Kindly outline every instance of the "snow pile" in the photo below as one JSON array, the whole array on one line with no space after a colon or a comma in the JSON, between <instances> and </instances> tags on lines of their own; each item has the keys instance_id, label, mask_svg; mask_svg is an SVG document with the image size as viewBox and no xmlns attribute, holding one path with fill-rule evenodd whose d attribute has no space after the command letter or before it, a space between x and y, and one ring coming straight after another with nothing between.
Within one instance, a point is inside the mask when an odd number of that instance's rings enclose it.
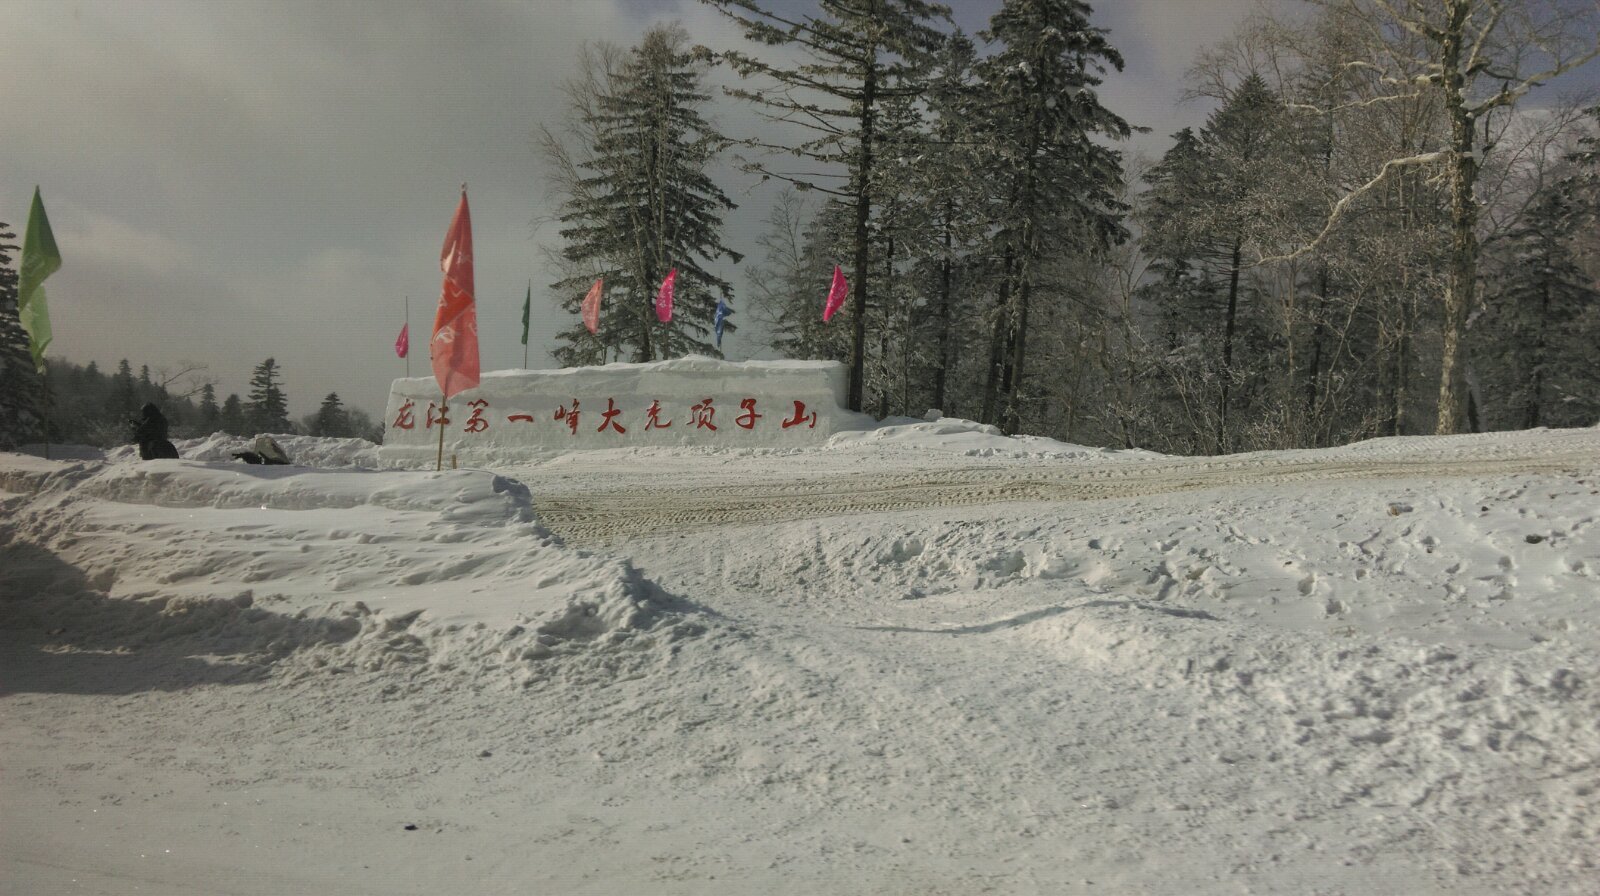
<instances>
[{"instance_id":1,"label":"snow pile","mask_svg":"<svg viewBox=\"0 0 1600 896\"><path fill-rule=\"evenodd\" d=\"M382 469L394 468L395 464L384 461L379 446L360 438L338 439L272 433L272 437L284 450L293 465L304 467ZM235 462L235 454L253 450L254 438L238 437L219 432L203 438L175 442L181 458L192 460ZM135 445L112 451L110 460L132 460L138 457Z\"/></svg>"},{"instance_id":2,"label":"snow pile","mask_svg":"<svg viewBox=\"0 0 1600 896\"><path fill-rule=\"evenodd\" d=\"M1150 458L1160 456L1149 452L1086 447L1037 436L1005 436L998 427L962 419L942 417L938 411L930 411L927 420L918 421L907 418L895 418L880 426L835 434L828 440L827 447L848 450L895 449L919 452L947 452L974 458L1003 458L1017 460L1089 460Z\"/></svg>"},{"instance_id":3,"label":"snow pile","mask_svg":"<svg viewBox=\"0 0 1600 896\"><path fill-rule=\"evenodd\" d=\"M673 639L700 629L666 609L676 604L624 562L593 557L566 548L536 524L527 489L518 482L480 471L409 473L173 461L73 465L52 470L47 461L7 462L3 481L17 515L3 530L10 582L4 607L16 626L57 629L76 650L120 644L137 651L157 646L180 655L246 657L253 675L289 656L304 656L312 665L381 669L395 662L457 662L461 656L495 656L521 680L537 673L528 664L591 644L625 644L666 629ZM333 440L322 452L349 459L351 445ZM231 447L213 440L207 450Z\"/></svg>"}]
</instances>

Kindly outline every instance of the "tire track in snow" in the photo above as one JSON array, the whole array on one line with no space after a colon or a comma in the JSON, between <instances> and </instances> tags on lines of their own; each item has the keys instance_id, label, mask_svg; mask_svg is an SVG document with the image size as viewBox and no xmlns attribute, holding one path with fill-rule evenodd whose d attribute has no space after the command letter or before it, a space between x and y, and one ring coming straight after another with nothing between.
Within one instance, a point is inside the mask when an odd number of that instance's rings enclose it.
<instances>
[{"instance_id":1,"label":"tire track in snow","mask_svg":"<svg viewBox=\"0 0 1600 896\"><path fill-rule=\"evenodd\" d=\"M1359 457L1297 459L1238 456L1159 462L1017 467L970 467L908 473L852 474L798 481L660 488L656 479L645 486L580 489L534 486L534 507L540 522L569 542L603 541L622 537L643 537L843 515L855 515L1018 502L1099 500L1208 489L1332 480L1488 476L1600 469L1600 451L1571 450L1535 456L1396 457L1391 451Z\"/></svg>"}]
</instances>

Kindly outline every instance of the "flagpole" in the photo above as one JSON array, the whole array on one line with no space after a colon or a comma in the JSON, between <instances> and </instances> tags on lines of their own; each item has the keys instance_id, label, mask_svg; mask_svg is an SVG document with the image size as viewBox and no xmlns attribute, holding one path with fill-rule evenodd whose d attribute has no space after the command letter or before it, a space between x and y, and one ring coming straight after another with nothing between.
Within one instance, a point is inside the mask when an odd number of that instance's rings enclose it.
<instances>
[{"instance_id":1,"label":"flagpole","mask_svg":"<svg viewBox=\"0 0 1600 896\"><path fill-rule=\"evenodd\" d=\"M42 430L44 449L44 459L50 460L50 428L51 410L53 405L48 378L48 366L41 374L44 392L44 409Z\"/></svg>"},{"instance_id":2,"label":"flagpole","mask_svg":"<svg viewBox=\"0 0 1600 896\"><path fill-rule=\"evenodd\" d=\"M528 345L527 330L525 326L523 342L524 348L524 359L523 370L528 369ZM525 313L528 306L526 301L531 301L531 278L529 281L529 300L525 300Z\"/></svg>"},{"instance_id":3,"label":"flagpole","mask_svg":"<svg viewBox=\"0 0 1600 896\"><path fill-rule=\"evenodd\" d=\"M440 409L440 414L438 456L436 462L436 471L442 470L442 456L444 436L448 408L447 403L447 398L442 397L442 403Z\"/></svg>"}]
</instances>

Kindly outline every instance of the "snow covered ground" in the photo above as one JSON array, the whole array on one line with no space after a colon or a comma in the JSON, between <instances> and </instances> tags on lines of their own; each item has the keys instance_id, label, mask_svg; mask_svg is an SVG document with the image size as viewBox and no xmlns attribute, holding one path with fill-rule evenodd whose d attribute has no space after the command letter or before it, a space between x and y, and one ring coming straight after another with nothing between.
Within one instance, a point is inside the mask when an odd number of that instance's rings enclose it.
<instances>
[{"instance_id":1,"label":"snow covered ground","mask_svg":"<svg viewBox=\"0 0 1600 896\"><path fill-rule=\"evenodd\" d=\"M0 889L9 894L345 894L1600 893L1600 429L1372 441L1339 449L1185 459L1007 437L946 419L843 433L819 447L738 452L664 447L554 454L490 470L396 470L369 444L283 437L297 467L243 466L226 437L179 445L185 460L138 462L128 449L52 460L0 453Z\"/></svg>"}]
</instances>

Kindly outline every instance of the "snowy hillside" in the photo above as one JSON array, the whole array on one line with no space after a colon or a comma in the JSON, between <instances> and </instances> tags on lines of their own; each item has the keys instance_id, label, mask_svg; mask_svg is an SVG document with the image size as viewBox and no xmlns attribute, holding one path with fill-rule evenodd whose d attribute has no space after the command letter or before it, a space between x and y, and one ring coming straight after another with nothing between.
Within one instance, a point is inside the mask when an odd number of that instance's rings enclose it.
<instances>
[{"instance_id":1,"label":"snowy hillside","mask_svg":"<svg viewBox=\"0 0 1600 896\"><path fill-rule=\"evenodd\" d=\"M127 450L55 460L0 453L0 877L5 893L344 894L1600 893L1600 429L1378 440L1338 449L1185 459L1018 438L944 419L841 434L819 447L756 451L644 448L557 454L495 470L396 470L365 442L283 438L296 467L244 466L225 437L179 445L186 460L139 462Z\"/></svg>"}]
</instances>

